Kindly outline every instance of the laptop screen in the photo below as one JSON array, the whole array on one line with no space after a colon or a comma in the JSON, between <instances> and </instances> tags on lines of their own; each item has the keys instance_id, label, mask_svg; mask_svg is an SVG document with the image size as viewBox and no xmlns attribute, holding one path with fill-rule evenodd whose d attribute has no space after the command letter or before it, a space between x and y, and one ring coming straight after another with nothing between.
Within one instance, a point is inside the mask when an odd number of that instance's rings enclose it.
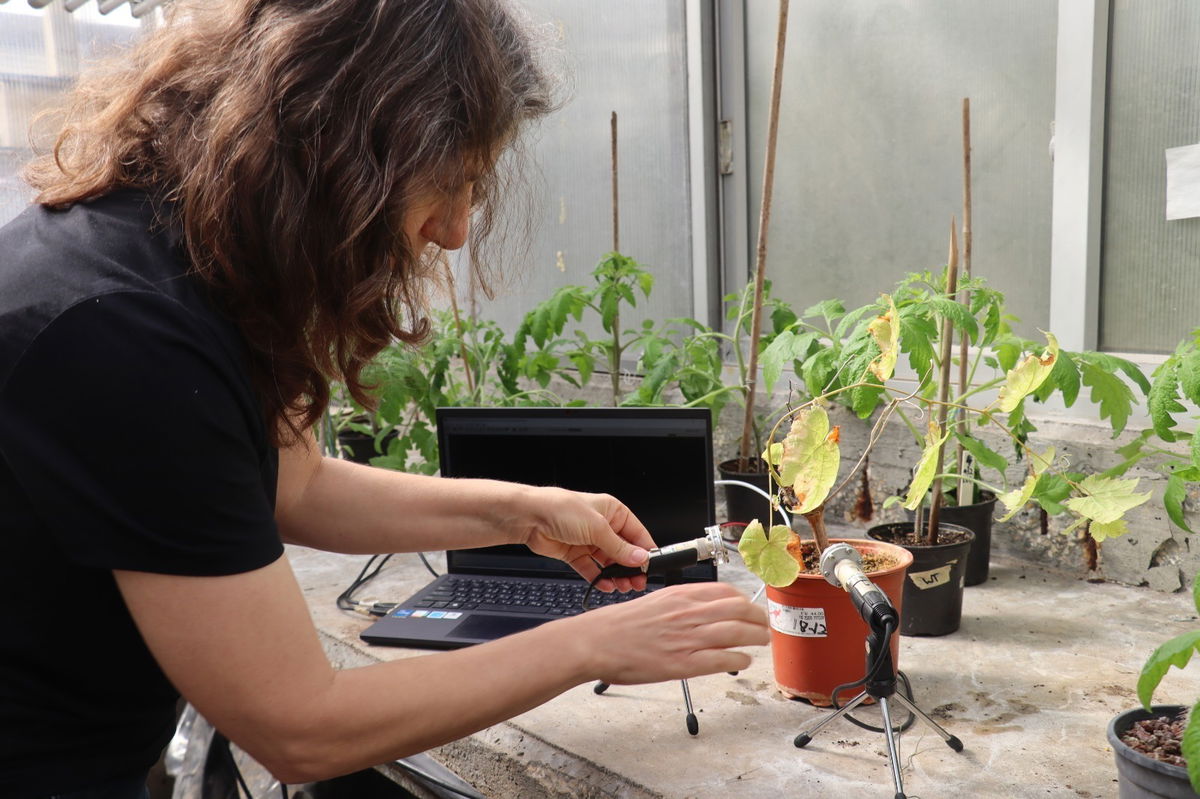
<instances>
[{"instance_id":1,"label":"laptop screen","mask_svg":"<svg viewBox=\"0 0 1200 799\"><path fill-rule=\"evenodd\" d=\"M627 505L643 523L659 546L702 537L705 527L714 523L714 500L711 416L707 409L673 408L438 408L437 423L442 477L485 478L611 494ZM448 569L453 572L537 575L576 575L569 566L555 559L535 555L522 545L509 545L448 552ZM710 561L691 568L683 576L688 580L715 579L715 567Z\"/></svg>"}]
</instances>

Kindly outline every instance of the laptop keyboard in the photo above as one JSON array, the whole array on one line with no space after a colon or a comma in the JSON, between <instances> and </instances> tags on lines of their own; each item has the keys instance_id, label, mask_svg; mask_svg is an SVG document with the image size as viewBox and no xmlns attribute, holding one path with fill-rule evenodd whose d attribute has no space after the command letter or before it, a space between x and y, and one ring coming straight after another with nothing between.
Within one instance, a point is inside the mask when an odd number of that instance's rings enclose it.
<instances>
[{"instance_id":1,"label":"laptop keyboard","mask_svg":"<svg viewBox=\"0 0 1200 799\"><path fill-rule=\"evenodd\" d=\"M475 610L570 616L583 612L582 601L588 586L584 583L531 580L516 580L500 578L468 579L458 576L450 576L414 606L417 607L453 611ZM642 596L648 592L608 593L593 589L588 599L589 609L627 601Z\"/></svg>"}]
</instances>

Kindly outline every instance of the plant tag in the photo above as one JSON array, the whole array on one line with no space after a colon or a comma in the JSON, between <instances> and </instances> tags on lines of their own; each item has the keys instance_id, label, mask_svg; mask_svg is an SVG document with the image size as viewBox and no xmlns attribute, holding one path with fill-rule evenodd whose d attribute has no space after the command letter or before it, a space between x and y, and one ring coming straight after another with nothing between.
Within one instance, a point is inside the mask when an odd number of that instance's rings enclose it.
<instances>
[{"instance_id":1,"label":"plant tag","mask_svg":"<svg viewBox=\"0 0 1200 799\"><path fill-rule=\"evenodd\" d=\"M824 608L799 608L782 605L768 599L768 611L771 627L779 632L796 637L827 637L828 633Z\"/></svg>"},{"instance_id":2,"label":"plant tag","mask_svg":"<svg viewBox=\"0 0 1200 799\"><path fill-rule=\"evenodd\" d=\"M1183 146L1166 149L1167 180L1166 219L1171 220L1191 218L1200 216L1200 145Z\"/></svg>"},{"instance_id":3,"label":"plant tag","mask_svg":"<svg viewBox=\"0 0 1200 799\"><path fill-rule=\"evenodd\" d=\"M949 564L935 569L919 572L910 572L908 576L915 586L922 590L926 590L949 584L952 567L958 561L953 561Z\"/></svg>"}]
</instances>

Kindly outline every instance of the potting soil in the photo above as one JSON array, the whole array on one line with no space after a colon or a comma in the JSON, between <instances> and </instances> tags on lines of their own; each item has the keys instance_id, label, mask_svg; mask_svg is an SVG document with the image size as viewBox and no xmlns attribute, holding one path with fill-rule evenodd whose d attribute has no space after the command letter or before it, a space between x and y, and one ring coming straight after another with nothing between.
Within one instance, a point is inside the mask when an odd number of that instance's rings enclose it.
<instances>
[{"instance_id":1,"label":"potting soil","mask_svg":"<svg viewBox=\"0 0 1200 799\"><path fill-rule=\"evenodd\" d=\"M1181 743L1187 719L1185 713L1176 717L1162 716L1135 722L1121 737L1121 741L1133 750L1159 761L1186 768L1186 762L1181 753Z\"/></svg>"}]
</instances>

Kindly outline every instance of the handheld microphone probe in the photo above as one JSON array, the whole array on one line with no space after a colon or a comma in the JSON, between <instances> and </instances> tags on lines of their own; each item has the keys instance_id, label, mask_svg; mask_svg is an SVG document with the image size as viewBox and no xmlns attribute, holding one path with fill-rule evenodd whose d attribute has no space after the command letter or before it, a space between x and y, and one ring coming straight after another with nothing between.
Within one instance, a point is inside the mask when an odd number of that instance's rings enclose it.
<instances>
[{"instance_id":1,"label":"handheld microphone probe","mask_svg":"<svg viewBox=\"0 0 1200 799\"><path fill-rule=\"evenodd\" d=\"M705 536L688 541L681 542L650 550L648 559L640 566L624 566L616 563L601 570L600 577L626 577L644 574L662 574L683 569L697 564L702 561L713 560L719 563L728 562L728 555L721 538L719 526L705 527Z\"/></svg>"},{"instance_id":2,"label":"handheld microphone probe","mask_svg":"<svg viewBox=\"0 0 1200 799\"><path fill-rule=\"evenodd\" d=\"M827 582L835 586L839 585L850 594L852 601L865 622L874 627L890 624L893 630L898 626L898 614L885 593L868 578L861 568L861 556L856 549L846 543L838 543L828 547L821 556L820 569Z\"/></svg>"}]
</instances>

